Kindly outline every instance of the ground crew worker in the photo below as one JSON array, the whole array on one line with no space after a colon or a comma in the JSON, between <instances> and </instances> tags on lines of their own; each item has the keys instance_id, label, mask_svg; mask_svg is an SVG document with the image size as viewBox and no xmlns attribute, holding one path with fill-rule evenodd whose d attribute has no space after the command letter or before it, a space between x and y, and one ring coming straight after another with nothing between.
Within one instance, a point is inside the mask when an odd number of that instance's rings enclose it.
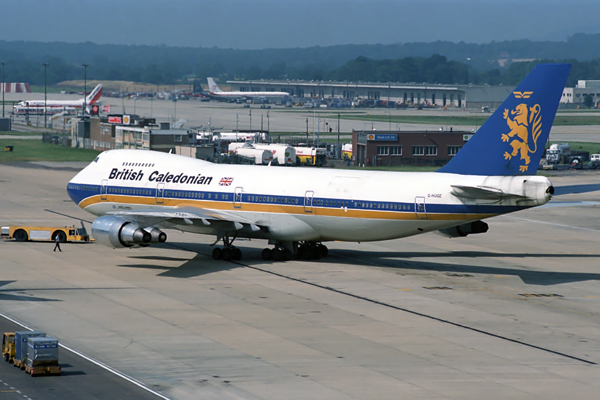
<instances>
[{"instance_id":1,"label":"ground crew worker","mask_svg":"<svg viewBox=\"0 0 600 400\"><path fill-rule=\"evenodd\" d=\"M56 251L57 247L60 252L62 252L62 251L60 247L60 240L59 235L56 235L55 238L55 246L53 251Z\"/></svg>"}]
</instances>

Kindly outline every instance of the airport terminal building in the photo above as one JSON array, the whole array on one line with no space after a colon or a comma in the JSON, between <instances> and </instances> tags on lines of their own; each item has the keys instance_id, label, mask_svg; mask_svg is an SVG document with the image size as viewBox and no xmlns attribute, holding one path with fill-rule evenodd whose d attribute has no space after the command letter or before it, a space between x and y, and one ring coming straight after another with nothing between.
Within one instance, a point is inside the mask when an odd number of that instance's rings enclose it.
<instances>
[{"instance_id":1,"label":"airport terminal building","mask_svg":"<svg viewBox=\"0 0 600 400\"><path fill-rule=\"evenodd\" d=\"M570 105L573 107L584 105L586 97L590 97L594 107L598 107L600 104L600 80L578 80L576 87L566 87L563 92L560 103L566 105Z\"/></svg>"},{"instance_id":2,"label":"airport terminal building","mask_svg":"<svg viewBox=\"0 0 600 400\"><path fill-rule=\"evenodd\" d=\"M400 104L459 108L471 108L478 109L482 107L497 108L514 89L514 86L466 85L448 85L417 83L398 83L392 82L382 83L360 82L310 81L287 80L283 81L271 80L255 80L249 81L233 80L226 82L231 85L232 90L245 92L254 91L281 91L290 93L294 98L327 99L331 100L340 99L351 101L359 99L374 102L392 102L396 106Z\"/></svg>"}]
</instances>

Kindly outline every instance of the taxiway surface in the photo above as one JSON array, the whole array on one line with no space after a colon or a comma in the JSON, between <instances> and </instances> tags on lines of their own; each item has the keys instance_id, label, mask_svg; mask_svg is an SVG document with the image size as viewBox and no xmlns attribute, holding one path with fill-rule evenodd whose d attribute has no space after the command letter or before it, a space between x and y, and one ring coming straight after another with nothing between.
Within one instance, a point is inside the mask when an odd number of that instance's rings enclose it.
<instances>
[{"instance_id":1,"label":"taxiway surface","mask_svg":"<svg viewBox=\"0 0 600 400\"><path fill-rule=\"evenodd\" d=\"M180 101L140 99L126 99L103 97L102 104L109 105L112 114L135 114L143 117L154 118L159 122L170 122L185 121L184 128L195 127L204 130L228 131L265 130L272 132L292 132L303 138L307 130L313 138L326 136L331 128L330 138L337 138L338 124L343 140L348 141L352 130L367 130L438 131L439 129L450 130L476 131L491 114L478 112L472 109L444 109L440 108L419 110L415 109L389 109L381 108L331 109L295 107L289 108L273 105L271 109L261 109L259 105L252 104L250 108L244 108L242 104L235 104L216 101L204 102L193 100ZM593 142L600 143L600 135L596 125L553 126L550 135L550 141ZM480 121L470 125L447 125L391 122L392 118L402 116L437 117L460 116L481 116ZM7 93L7 101L43 99L43 93ZM44 116L31 116L32 129L44 126ZM81 97L76 95L52 94L52 99L63 100L75 100ZM363 121L356 119L368 115L376 115L384 120L378 121ZM59 117L54 123L55 129L67 131L69 125L63 125ZM15 123L24 124L24 116L18 116ZM49 116L46 123L52 122ZM563 112L568 115L574 112Z\"/></svg>"},{"instance_id":2,"label":"taxiway surface","mask_svg":"<svg viewBox=\"0 0 600 400\"><path fill-rule=\"evenodd\" d=\"M549 206L491 219L489 233L453 240L430 234L399 240L370 243L331 243L329 258L318 261L263 262L259 257L265 241L238 241L245 255L241 262L214 261L210 256L212 237L168 231L169 243L151 248L115 250L96 244L63 244L61 253L53 252L53 243L0 242L0 312L59 338L61 342L138 380L172 399L497 399L595 399L600 391L600 180L600 173L575 171L552 177L555 186L580 193L558 195ZM82 164L24 164L20 166L0 165L0 224L66 225L94 219L71 202L64 187Z\"/></svg>"}]
</instances>

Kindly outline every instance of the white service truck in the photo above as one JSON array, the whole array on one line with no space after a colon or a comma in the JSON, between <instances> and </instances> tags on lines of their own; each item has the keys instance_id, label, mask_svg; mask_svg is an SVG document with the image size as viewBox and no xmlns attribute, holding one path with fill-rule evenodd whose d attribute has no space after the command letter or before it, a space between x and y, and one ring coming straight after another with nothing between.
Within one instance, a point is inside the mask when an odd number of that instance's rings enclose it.
<instances>
[{"instance_id":1,"label":"white service truck","mask_svg":"<svg viewBox=\"0 0 600 400\"><path fill-rule=\"evenodd\" d=\"M567 143L553 143L546 151L546 164L559 164L564 163L570 154L571 153L570 149L570 145Z\"/></svg>"}]
</instances>

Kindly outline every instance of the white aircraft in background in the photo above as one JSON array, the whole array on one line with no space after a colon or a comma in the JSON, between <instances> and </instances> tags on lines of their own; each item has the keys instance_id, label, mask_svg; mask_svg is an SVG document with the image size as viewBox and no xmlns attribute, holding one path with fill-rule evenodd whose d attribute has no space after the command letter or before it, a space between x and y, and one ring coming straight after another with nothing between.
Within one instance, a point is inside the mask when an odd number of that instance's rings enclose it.
<instances>
[{"instance_id":1,"label":"white aircraft in background","mask_svg":"<svg viewBox=\"0 0 600 400\"><path fill-rule=\"evenodd\" d=\"M397 172L215 164L182 156L143 150L111 150L101 154L69 182L67 190L73 201L87 211L98 216L92 226L92 233L97 242L116 248L146 246L167 240L163 229L176 229L187 232L215 235L224 245L213 250L214 259L241 259L241 250L232 244L237 237L265 239L275 247L263 249L264 259L284 260L293 257L313 259L327 255L326 241L347 241L356 242L394 239L435 231L451 237L487 232L488 226L483 219L546 204L555 191L548 177L535 176L570 68L570 64L540 64L533 70L447 165L435 172Z\"/></svg>"},{"instance_id":2,"label":"white aircraft in background","mask_svg":"<svg viewBox=\"0 0 600 400\"><path fill-rule=\"evenodd\" d=\"M245 98L249 99L262 97L265 98L282 97L286 97L290 95L288 92L267 91L265 92L254 92L232 91L226 92L222 91L211 77L207 78L209 89L209 95L214 97L218 99L231 100Z\"/></svg>"},{"instance_id":3,"label":"white aircraft in background","mask_svg":"<svg viewBox=\"0 0 600 400\"><path fill-rule=\"evenodd\" d=\"M44 115L44 107L46 107L46 114L65 113L75 113L80 110L81 110L84 105L84 99L82 98L78 100L45 100L33 100L23 101L14 106L13 109L15 114ZM85 102L86 108L98 102L102 94L102 84L98 84L86 98Z\"/></svg>"}]
</instances>

